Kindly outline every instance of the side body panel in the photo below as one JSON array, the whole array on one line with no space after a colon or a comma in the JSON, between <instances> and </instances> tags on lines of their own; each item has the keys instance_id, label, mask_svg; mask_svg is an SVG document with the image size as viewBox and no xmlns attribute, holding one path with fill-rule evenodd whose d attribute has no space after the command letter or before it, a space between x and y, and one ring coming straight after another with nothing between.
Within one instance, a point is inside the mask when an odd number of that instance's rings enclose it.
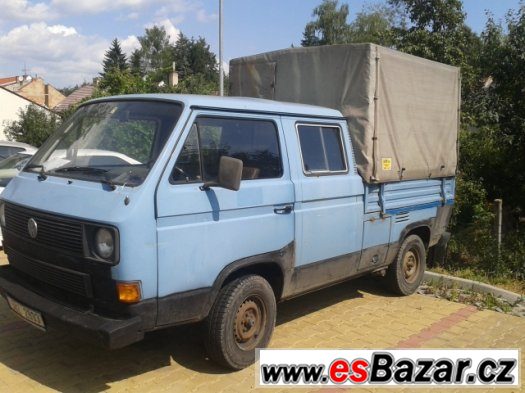
<instances>
[{"instance_id":1,"label":"side body panel","mask_svg":"<svg viewBox=\"0 0 525 393\"><path fill-rule=\"evenodd\" d=\"M437 243L447 227L455 194L455 179L449 176L448 178L405 181L375 185L367 185L365 193L365 211L367 216L371 216L377 219L388 220L390 244L384 260L377 266L392 262L398 251L400 243L407 233L418 228L423 228L423 233L428 233L427 246L431 247ZM370 258L365 258L364 251L360 266L370 265ZM366 230L367 223L365 221L365 240L369 237ZM375 231L371 238L377 239L377 232ZM374 224L379 222L373 219Z\"/></svg>"},{"instance_id":2,"label":"side body panel","mask_svg":"<svg viewBox=\"0 0 525 393\"><path fill-rule=\"evenodd\" d=\"M285 296L293 295L348 277L356 270L361 251L363 212L363 183L356 171L345 121L338 122L287 117L282 119L290 162L291 177L294 184L296 200L295 209L295 242L296 246L295 267L293 274L285 288ZM333 125L341 127L348 168L348 173L327 174L316 176L306 176L303 171L300 146L295 126L299 123Z\"/></svg>"}]
</instances>

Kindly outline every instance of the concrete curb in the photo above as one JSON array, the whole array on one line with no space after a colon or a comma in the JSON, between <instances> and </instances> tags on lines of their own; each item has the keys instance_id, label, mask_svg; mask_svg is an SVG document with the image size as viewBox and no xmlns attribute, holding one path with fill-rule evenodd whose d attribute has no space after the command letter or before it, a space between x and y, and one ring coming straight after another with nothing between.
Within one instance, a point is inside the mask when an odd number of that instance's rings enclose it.
<instances>
[{"instance_id":1,"label":"concrete curb","mask_svg":"<svg viewBox=\"0 0 525 393\"><path fill-rule=\"evenodd\" d=\"M442 285L449 287L454 287L474 292L487 294L490 293L495 297L504 299L512 305L521 301L524 297L516 293L512 292L483 283L471 280L450 276L433 272L426 271L424 275L424 281L435 284Z\"/></svg>"}]
</instances>

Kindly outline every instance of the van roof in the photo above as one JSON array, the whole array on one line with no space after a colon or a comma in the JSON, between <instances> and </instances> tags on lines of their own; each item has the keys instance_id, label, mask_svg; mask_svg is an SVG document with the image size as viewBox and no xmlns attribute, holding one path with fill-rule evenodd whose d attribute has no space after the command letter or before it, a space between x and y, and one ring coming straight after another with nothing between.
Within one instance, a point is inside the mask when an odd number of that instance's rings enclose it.
<instances>
[{"instance_id":1,"label":"van roof","mask_svg":"<svg viewBox=\"0 0 525 393\"><path fill-rule=\"evenodd\" d=\"M160 100L167 101L182 102L185 106L195 108L205 108L229 111L243 111L267 113L273 113L287 115L294 115L336 118L343 118L340 111L324 107L310 105L276 101L272 100L247 97L227 97L185 94L135 94L129 95L105 97L88 101L89 103L101 101L116 100Z\"/></svg>"}]
</instances>

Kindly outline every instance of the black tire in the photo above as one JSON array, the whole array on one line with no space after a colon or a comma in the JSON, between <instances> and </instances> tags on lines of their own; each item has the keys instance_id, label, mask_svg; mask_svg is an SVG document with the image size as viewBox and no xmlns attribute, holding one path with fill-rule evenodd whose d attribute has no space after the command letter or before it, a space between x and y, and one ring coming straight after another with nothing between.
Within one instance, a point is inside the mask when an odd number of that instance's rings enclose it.
<instances>
[{"instance_id":1,"label":"black tire","mask_svg":"<svg viewBox=\"0 0 525 393\"><path fill-rule=\"evenodd\" d=\"M397 294L406 296L415 292L421 283L426 267L426 252L424 243L418 235L409 235L402 243L396 257L387 270L386 278L392 291Z\"/></svg>"},{"instance_id":2,"label":"black tire","mask_svg":"<svg viewBox=\"0 0 525 393\"><path fill-rule=\"evenodd\" d=\"M210 358L223 366L236 370L242 369L254 363L255 359L255 348L263 348L267 346L271 338L275 326L276 310L276 302L274 293L268 282L260 276L254 275L249 275L234 280L221 289L206 321L206 345Z\"/></svg>"}]
</instances>

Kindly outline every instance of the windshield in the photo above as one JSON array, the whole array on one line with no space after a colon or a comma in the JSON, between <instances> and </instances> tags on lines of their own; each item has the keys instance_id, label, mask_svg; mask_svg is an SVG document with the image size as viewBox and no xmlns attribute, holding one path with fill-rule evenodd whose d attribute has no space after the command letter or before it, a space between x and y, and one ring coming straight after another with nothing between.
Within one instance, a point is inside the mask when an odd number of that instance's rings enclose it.
<instances>
[{"instance_id":1,"label":"windshield","mask_svg":"<svg viewBox=\"0 0 525 393\"><path fill-rule=\"evenodd\" d=\"M93 181L99 181L116 185L138 186L142 184L161 151L180 116L182 109L181 104L155 101L108 101L84 105L52 135L33 157L24 170L40 172L50 175Z\"/></svg>"}]
</instances>

